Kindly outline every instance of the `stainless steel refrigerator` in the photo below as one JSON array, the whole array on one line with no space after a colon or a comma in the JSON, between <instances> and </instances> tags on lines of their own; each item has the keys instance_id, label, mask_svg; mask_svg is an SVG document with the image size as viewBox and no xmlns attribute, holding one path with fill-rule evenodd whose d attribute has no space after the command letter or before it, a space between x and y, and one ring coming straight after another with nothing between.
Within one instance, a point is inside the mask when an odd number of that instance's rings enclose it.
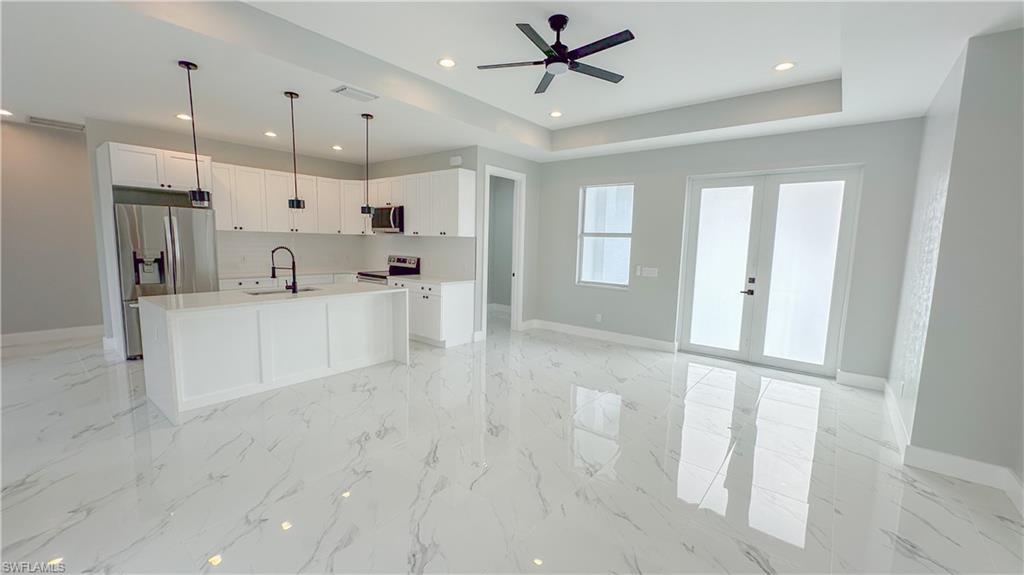
<instances>
[{"instance_id":1,"label":"stainless steel refrigerator","mask_svg":"<svg viewBox=\"0 0 1024 575\"><path fill-rule=\"evenodd\" d=\"M131 204L115 204L115 210L125 339L128 359L142 358L142 347L138 298L146 296L217 291L219 287L216 256L214 211L207 209Z\"/></svg>"}]
</instances>

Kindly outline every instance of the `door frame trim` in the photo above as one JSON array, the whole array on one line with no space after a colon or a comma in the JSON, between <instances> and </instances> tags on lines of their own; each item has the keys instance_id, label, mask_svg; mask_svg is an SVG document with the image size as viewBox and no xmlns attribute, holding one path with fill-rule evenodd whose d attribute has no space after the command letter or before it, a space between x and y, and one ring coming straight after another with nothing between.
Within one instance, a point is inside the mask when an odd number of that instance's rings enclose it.
<instances>
[{"instance_id":1,"label":"door frame trim","mask_svg":"<svg viewBox=\"0 0 1024 575\"><path fill-rule=\"evenodd\" d=\"M686 306L686 297L690 278L688 274L688 251L693 248L690 237L693 233L692 212L695 206L692 200L702 183L715 180L767 177L799 173L850 171L855 173L855 185L849 186L852 198L849 207L850 213L843 216L849 218L850 228L848 243L845 247L846 254L838 253L837 259L846 257L846 269L838 272L835 286L842 284L843 294L836 311L839 315L837 331L834 335L836 343L835 364L832 369L815 372L805 371L796 366L785 367L756 363L751 364L773 369L779 369L823 377L834 377L842 365L843 347L858 230L865 167L863 163L834 164L766 170L712 173L688 176L684 192L684 210L682 227L676 321L676 349L685 353L716 356L714 352L702 351L689 345L683 338L685 322L689 321L690 311ZM743 359L727 358L732 361L750 362ZM843 250L844 246L840 245L838 249Z\"/></svg>"},{"instance_id":2,"label":"door frame trim","mask_svg":"<svg viewBox=\"0 0 1024 575\"><path fill-rule=\"evenodd\" d=\"M488 164L484 168L484 183L482 241L482 272L480 280L482 287L482 298L480 307L481 317L481 329L485 338L487 331L489 252L490 234L489 230L490 214L491 177L495 176L514 181L512 257L512 270L515 280L511 279L510 316L510 326L513 331L523 331L523 299L524 285L523 281L526 199L527 176L523 173Z\"/></svg>"}]
</instances>

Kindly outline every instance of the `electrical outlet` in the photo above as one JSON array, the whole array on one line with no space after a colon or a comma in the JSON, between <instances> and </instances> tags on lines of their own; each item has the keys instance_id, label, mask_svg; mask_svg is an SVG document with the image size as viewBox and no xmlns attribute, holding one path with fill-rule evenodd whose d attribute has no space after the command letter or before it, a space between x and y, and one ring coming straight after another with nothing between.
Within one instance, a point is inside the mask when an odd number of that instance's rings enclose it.
<instances>
[{"instance_id":1,"label":"electrical outlet","mask_svg":"<svg viewBox=\"0 0 1024 575\"><path fill-rule=\"evenodd\" d=\"M601 323L603 319L603 315L601 313L597 313L595 316L595 320L597 323Z\"/></svg>"}]
</instances>

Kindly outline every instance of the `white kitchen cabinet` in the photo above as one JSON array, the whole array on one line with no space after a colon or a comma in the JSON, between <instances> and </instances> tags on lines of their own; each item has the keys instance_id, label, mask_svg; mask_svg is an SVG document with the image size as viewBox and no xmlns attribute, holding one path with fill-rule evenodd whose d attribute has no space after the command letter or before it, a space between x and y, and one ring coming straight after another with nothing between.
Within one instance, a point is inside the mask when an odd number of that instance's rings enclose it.
<instances>
[{"instance_id":1,"label":"white kitchen cabinet","mask_svg":"<svg viewBox=\"0 0 1024 575\"><path fill-rule=\"evenodd\" d=\"M385 204L392 206L405 206L405 197L406 183L410 176L403 176L391 179L389 203Z\"/></svg>"},{"instance_id":2,"label":"white kitchen cabinet","mask_svg":"<svg viewBox=\"0 0 1024 575\"><path fill-rule=\"evenodd\" d=\"M409 295L409 332L411 338L442 347L461 345L472 341L474 316L474 283L470 281L456 282L438 282L415 280L406 280L399 277L391 277L388 282L390 286L407 288Z\"/></svg>"},{"instance_id":3,"label":"white kitchen cabinet","mask_svg":"<svg viewBox=\"0 0 1024 575\"><path fill-rule=\"evenodd\" d=\"M317 232L323 234L341 234L343 226L342 217L342 181L337 179L316 177L317 205Z\"/></svg>"},{"instance_id":4,"label":"white kitchen cabinet","mask_svg":"<svg viewBox=\"0 0 1024 575\"><path fill-rule=\"evenodd\" d=\"M125 144L109 143L111 171L113 185L146 188L162 188L163 158L162 150Z\"/></svg>"},{"instance_id":5,"label":"white kitchen cabinet","mask_svg":"<svg viewBox=\"0 0 1024 575\"><path fill-rule=\"evenodd\" d=\"M195 160L193 154L118 143L109 143L111 166L111 180L113 185L120 186L156 189L169 189L173 191L187 191L195 187L196 175ZM199 155L200 182L204 189L211 189L211 157Z\"/></svg>"},{"instance_id":6,"label":"white kitchen cabinet","mask_svg":"<svg viewBox=\"0 0 1024 575\"><path fill-rule=\"evenodd\" d=\"M241 166L235 166L232 194L233 204L233 225L240 231L266 231L266 211L265 170Z\"/></svg>"},{"instance_id":7,"label":"white kitchen cabinet","mask_svg":"<svg viewBox=\"0 0 1024 575\"><path fill-rule=\"evenodd\" d=\"M196 184L196 167L195 156L191 153L170 151L162 150L163 160L163 173L162 182L166 188L174 190L185 191L194 189ZM207 156L199 156L199 181L202 189L210 189L211 158Z\"/></svg>"},{"instance_id":8,"label":"white kitchen cabinet","mask_svg":"<svg viewBox=\"0 0 1024 575\"><path fill-rule=\"evenodd\" d=\"M404 186L404 234L412 236L427 235L432 228L432 213L429 195L430 187L430 173L426 174L416 174L405 177Z\"/></svg>"},{"instance_id":9,"label":"white kitchen cabinet","mask_svg":"<svg viewBox=\"0 0 1024 575\"><path fill-rule=\"evenodd\" d=\"M431 223L429 228L421 235L471 237L475 237L476 193L476 177L475 172L459 168L430 173L430 189L426 197L430 204ZM421 191L420 199L424 200L424 196Z\"/></svg>"},{"instance_id":10,"label":"white kitchen cabinet","mask_svg":"<svg viewBox=\"0 0 1024 575\"><path fill-rule=\"evenodd\" d=\"M316 233L318 229L318 203L317 198L316 177L299 174L297 177L297 187L298 197L305 202L303 209L291 209L293 222L293 231L303 233Z\"/></svg>"},{"instance_id":11,"label":"white kitchen cabinet","mask_svg":"<svg viewBox=\"0 0 1024 575\"><path fill-rule=\"evenodd\" d=\"M269 289L277 286L277 280L269 277L255 277L251 278L223 279L219 281L219 289L222 291L256 289Z\"/></svg>"},{"instance_id":12,"label":"white kitchen cabinet","mask_svg":"<svg viewBox=\"0 0 1024 575\"><path fill-rule=\"evenodd\" d=\"M342 207L343 211L342 218L342 233L348 235L369 235L373 234L371 221L369 216L361 213L361 207L364 203L364 182L356 180L347 180L342 182Z\"/></svg>"},{"instance_id":13,"label":"white kitchen cabinet","mask_svg":"<svg viewBox=\"0 0 1024 575\"><path fill-rule=\"evenodd\" d=\"M265 170L266 190L266 230L273 232L289 232L294 231L291 210L288 206L288 200L294 196L293 178L291 173Z\"/></svg>"},{"instance_id":14,"label":"white kitchen cabinet","mask_svg":"<svg viewBox=\"0 0 1024 575\"><path fill-rule=\"evenodd\" d=\"M215 226L217 230L236 230L237 226L234 222L234 189L235 167L227 164L213 163L211 167L212 174L211 205L215 213Z\"/></svg>"},{"instance_id":15,"label":"white kitchen cabinet","mask_svg":"<svg viewBox=\"0 0 1024 575\"><path fill-rule=\"evenodd\" d=\"M371 180L370 185L370 202L373 207L383 207L403 205L404 177L394 177Z\"/></svg>"},{"instance_id":16,"label":"white kitchen cabinet","mask_svg":"<svg viewBox=\"0 0 1024 575\"><path fill-rule=\"evenodd\" d=\"M266 231L316 233L317 227L316 177L298 174L297 178L291 173L266 170L265 174L266 182ZM301 210L289 208L289 200L296 196L296 185L298 198L305 200L305 208Z\"/></svg>"}]
</instances>

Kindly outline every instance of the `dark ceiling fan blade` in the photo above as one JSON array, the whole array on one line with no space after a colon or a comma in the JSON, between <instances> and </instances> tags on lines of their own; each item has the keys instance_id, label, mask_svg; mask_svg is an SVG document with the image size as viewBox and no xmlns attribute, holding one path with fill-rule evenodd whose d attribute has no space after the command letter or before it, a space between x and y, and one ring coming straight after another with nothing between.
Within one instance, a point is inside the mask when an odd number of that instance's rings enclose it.
<instances>
[{"instance_id":1,"label":"dark ceiling fan blade","mask_svg":"<svg viewBox=\"0 0 1024 575\"><path fill-rule=\"evenodd\" d=\"M530 24L520 23L515 25L542 51L546 56L551 57L556 55L554 50L536 31Z\"/></svg>"},{"instance_id":2,"label":"dark ceiling fan blade","mask_svg":"<svg viewBox=\"0 0 1024 575\"><path fill-rule=\"evenodd\" d=\"M541 65L545 62L543 61L533 61L519 62L498 64L486 65L480 65L476 67L479 69L492 69L505 68L527 66Z\"/></svg>"},{"instance_id":3,"label":"dark ceiling fan blade","mask_svg":"<svg viewBox=\"0 0 1024 575\"><path fill-rule=\"evenodd\" d=\"M579 62L571 62L569 68L573 71L611 82L613 83L617 83L622 80L624 76L596 67Z\"/></svg>"},{"instance_id":4,"label":"dark ceiling fan blade","mask_svg":"<svg viewBox=\"0 0 1024 575\"><path fill-rule=\"evenodd\" d=\"M551 82L555 77L552 73L545 72L545 73L535 91L535 95L536 94L544 93L547 89Z\"/></svg>"},{"instance_id":5,"label":"dark ceiling fan blade","mask_svg":"<svg viewBox=\"0 0 1024 575\"><path fill-rule=\"evenodd\" d=\"M579 59L587 56L607 49L634 39L634 36L629 29L623 31L567 52L566 56L571 60Z\"/></svg>"}]
</instances>

